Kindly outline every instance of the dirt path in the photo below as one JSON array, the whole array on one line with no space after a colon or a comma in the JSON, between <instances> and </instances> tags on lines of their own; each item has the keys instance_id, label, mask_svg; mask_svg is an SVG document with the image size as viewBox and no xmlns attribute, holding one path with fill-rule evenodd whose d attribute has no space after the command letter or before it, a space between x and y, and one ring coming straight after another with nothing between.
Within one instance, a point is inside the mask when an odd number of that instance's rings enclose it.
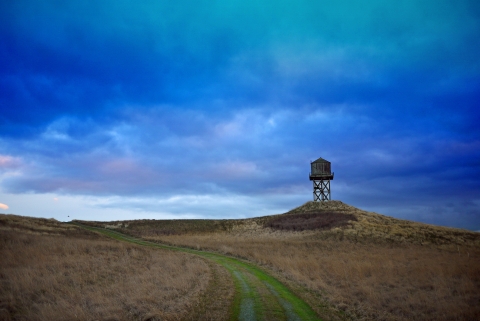
<instances>
[{"instance_id":1,"label":"dirt path","mask_svg":"<svg viewBox=\"0 0 480 321\"><path fill-rule=\"evenodd\" d=\"M228 320L282 320L291 321L314 320L320 320L312 309L302 300L293 293L283 284L260 268L250 263L234 258L215 253L165 245L160 244L139 239L114 231L106 229L92 227L73 223L79 226L105 235L118 240L134 243L145 246L154 247L184 252L197 255L207 259L225 268L230 274L235 287L235 292L230 307L215 306L210 297L206 299L207 305L214 309L222 309L231 316L226 318Z\"/></svg>"}]
</instances>

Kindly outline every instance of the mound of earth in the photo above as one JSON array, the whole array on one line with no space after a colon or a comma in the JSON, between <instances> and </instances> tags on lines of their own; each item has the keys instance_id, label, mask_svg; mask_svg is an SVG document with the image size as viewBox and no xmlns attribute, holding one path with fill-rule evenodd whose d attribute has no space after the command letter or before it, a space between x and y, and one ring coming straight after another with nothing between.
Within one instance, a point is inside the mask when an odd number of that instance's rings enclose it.
<instances>
[{"instance_id":1,"label":"mound of earth","mask_svg":"<svg viewBox=\"0 0 480 321\"><path fill-rule=\"evenodd\" d=\"M342 212L362 211L352 206L346 204L340 201L332 200L334 201L322 202L317 202L309 201L304 204L285 213L286 214L310 213L319 212L319 211L324 212L328 211L329 212L344 213Z\"/></svg>"},{"instance_id":2,"label":"mound of earth","mask_svg":"<svg viewBox=\"0 0 480 321\"><path fill-rule=\"evenodd\" d=\"M314 202L310 201L278 217L286 218L281 221L286 224L284 220L288 217L292 217L292 222L295 222L300 215L308 220L308 215L318 216L323 214L325 218L333 217L332 222L338 222L325 227L340 232L346 236L354 239L365 238L378 239L396 242L406 242L420 244L459 244L480 245L480 233L473 232L466 230L437 226L400 219L362 210L339 201L319 202ZM271 220L274 223L279 218Z\"/></svg>"}]
</instances>

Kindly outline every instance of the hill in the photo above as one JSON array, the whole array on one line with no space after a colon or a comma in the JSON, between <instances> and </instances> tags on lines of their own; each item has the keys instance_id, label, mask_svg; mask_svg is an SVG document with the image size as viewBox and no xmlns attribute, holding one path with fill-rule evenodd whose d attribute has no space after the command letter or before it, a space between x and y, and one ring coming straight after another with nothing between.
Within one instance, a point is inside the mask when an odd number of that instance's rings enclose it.
<instances>
[{"instance_id":1,"label":"hill","mask_svg":"<svg viewBox=\"0 0 480 321\"><path fill-rule=\"evenodd\" d=\"M466 230L432 225L399 219L375 213L362 210L339 201L332 201L328 202L308 202L283 214L245 219L206 220L202 219L168 220L133 220L106 222L89 222L87 224L114 229L119 229L129 234L146 237L192 234L227 233L231 235L240 235L256 237L260 236L285 237L314 235L327 238L334 237L346 238L358 242L372 241L377 242L406 243L425 245L431 244L440 245L453 245L480 246L480 233Z\"/></svg>"},{"instance_id":2,"label":"hill","mask_svg":"<svg viewBox=\"0 0 480 321\"><path fill-rule=\"evenodd\" d=\"M402 220L372 212L365 211L338 201L333 201L324 203L314 202L309 202L286 213L289 217L295 215L313 215L324 217L329 214L337 220L343 223L331 227L343 227L342 233L347 237L357 240L362 239L368 239L377 241L384 240L392 242L404 242L416 244L434 244L441 245L456 244L474 246L480 245L480 233L459 229L438 226L415 222L406 220Z\"/></svg>"},{"instance_id":3,"label":"hill","mask_svg":"<svg viewBox=\"0 0 480 321\"><path fill-rule=\"evenodd\" d=\"M138 220L107 222L85 222L93 225L117 229L128 234L158 242L214 251L246 259L264 267L295 288L307 290L299 292L324 319L331 319L339 315L328 313L329 306L342 312L345 319L388 320L473 320L480 316L480 255L480 233L401 220L375 213L365 211L338 201L321 203L308 202L284 214L238 220Z\"/></svg>"}]
</instances>

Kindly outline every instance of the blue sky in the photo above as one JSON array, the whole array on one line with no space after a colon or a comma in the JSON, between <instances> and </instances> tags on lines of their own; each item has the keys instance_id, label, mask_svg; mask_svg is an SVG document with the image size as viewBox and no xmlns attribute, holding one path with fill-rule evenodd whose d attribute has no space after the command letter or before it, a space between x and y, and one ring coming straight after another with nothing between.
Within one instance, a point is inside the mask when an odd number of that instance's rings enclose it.
<instances>
[{"instance_id":1,"label":"blue sky","mask_svg":"<svg viewBox=\"0 0 480 321\"><path fill-rule=\"evenodd\" d=\"M357 1L142 1L4 1L0 5L0 212L68 220L73 218L102 220L154 218L236 218L281 213L312 199L312 186L308 178L310 161L322 157L332 162L332 197L359 208L407 219L480 231L480 6L477 1L371 1L361 3Z\"/></svg>"}]
</instances>

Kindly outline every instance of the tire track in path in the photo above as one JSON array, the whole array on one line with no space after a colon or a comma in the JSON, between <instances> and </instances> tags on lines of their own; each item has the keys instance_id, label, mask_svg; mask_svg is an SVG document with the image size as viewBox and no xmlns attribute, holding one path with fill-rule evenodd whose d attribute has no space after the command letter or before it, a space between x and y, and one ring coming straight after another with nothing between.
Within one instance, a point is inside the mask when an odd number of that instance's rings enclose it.
<instances>
[{"instance_id":1,"label":"tire track in path","mask_svg":"<svg viewBox=\"0 0 480 321\"><path fill-rule=\"evenodd\" d=\"M173 250L197 255L210 260L226 269L230 274L234 281L235 287L235 295L230 309L231 315L226 317L227 320L256 321L265 320L307 321L314 320L320 320L312 309L289 289L275 278L254 264L238 259L216 253L166 245L135 238L118 232L107 229L92 227L77 223L70 223L89 230L97 232L117 240L129 242L145 246Z\"/></svg>"}]
</instances>

